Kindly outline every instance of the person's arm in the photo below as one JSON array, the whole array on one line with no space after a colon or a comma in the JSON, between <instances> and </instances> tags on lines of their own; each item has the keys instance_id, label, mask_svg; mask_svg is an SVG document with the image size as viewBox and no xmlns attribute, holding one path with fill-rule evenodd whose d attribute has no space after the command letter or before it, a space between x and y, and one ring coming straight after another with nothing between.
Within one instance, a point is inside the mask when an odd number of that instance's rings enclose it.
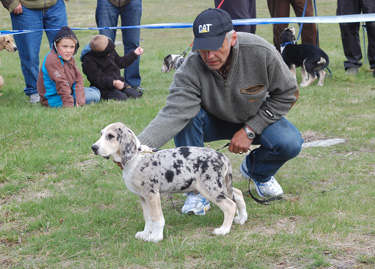
<instances>
[{"instance_id":1,"label":"person's arm","mask_svg":"<svg viewBox=\"0 0 375 269\"><path fill-rule=\"evenodd\" d=\"M120 57L115 50L115 62L116 64L120 69L125 68L131 65L134 61L138 59L138 55L133 51L130 52L124 56Z\"/></svg>"},{"instance_id":2,"label":"person's arm","mask_svg":"<svg viewBox=\"0 0 375 269\"><path fill-rule=\"evenodd\" d=\"M19 14L22 13L22 6L19 0L1 0L2 5L3 3L4 8L8 10L10 12L14 12L15 14ZM14 11L16 8L17 10L15 13Z\"/></svg>"}]
</instances>

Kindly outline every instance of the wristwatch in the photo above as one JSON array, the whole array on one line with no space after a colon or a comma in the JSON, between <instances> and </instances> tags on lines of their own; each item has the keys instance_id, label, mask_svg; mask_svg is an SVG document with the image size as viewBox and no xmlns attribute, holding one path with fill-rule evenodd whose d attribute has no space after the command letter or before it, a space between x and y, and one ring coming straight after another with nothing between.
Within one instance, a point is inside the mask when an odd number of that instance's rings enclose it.
<instances>
[{"instance_id":1,"label":"wristwatch","mask_svg":"<svg viewBox=\"0 0 375 269\"><path fill-rule=\"evenodd\" d=\"M255 138L256 134L252 131L249 130L245 124L243 127L243 128L247 136L250 140L253 140Z\"/></svg>"}]
</instances>

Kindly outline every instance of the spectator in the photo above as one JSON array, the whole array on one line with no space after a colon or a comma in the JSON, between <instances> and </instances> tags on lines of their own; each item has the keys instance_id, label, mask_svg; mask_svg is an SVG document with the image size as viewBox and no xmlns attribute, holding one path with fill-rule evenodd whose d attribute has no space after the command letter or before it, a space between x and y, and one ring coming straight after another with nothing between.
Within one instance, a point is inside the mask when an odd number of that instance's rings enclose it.
<instances>
[{"instance_id":1,"label":"spectator","mask_svg":"<svg viewBox=\"0 0 375 269\"><path fill-rule=\"evenodd\" d=\"M135 26L141 24L142 6L142 0L97 0L96 15L96 22L98 27L116 27L119 16L121 19L121 26ZM139 47L140 35L140 28L134 28L132 29L122 29L122 40L124 47L124 56ZM125 82L137 90L143 92L144 90L141 86L141 78L139 69L140 57L124 70L124 74ZM115 43L116 37L116 29L100 29L99 33L108 37Z\"/></svg>"},{"instance_id":2,"label":"spectator","mask_svg":"<svg viewBox=\"0 0 375 269\"><path fill-rule=\"evenodd\" d=\"M40 101L42 105L52 107L65 107L82 106L94 102L98 102L100 99L100 92L96 87L84 88L83 83L83 78L77 66L73 57L76 54L79 47L79 43L77 37L69 27L65 26L56 34L51 51L47 54L40 69L37 84L38 91L40 95L41 99Z\"/></svg>"},{"instance_id":3,"label":"spectator","mask_svg":"<svg viewBox=\"0 0 375 269\"><path fill-rule=\"evenodd\" d=\"M340 23L341 37L345 56L348 60L344 61L345 75L356 75L359 69L363 64L359 62L362 58L361 46L360 42L359 33L360 22L356 23ZM375 4L373 0L337 0L337 15L341 15L358 14L375 13ZM366 22L367 35L368 39L368 57L370 69L373 69L372 75L375 77L375 22Z\"/></svg>"},{"instance_id":4,"label":"spectator","mask_svg":"<svg viewBox=\"0 0 375 269\"><path fill-rule=\"evenodd\" d=\"M234 31L230 16L226 11L219 9L208 9L199 14L193 23L194 41L192 49L179 69L175 72L169 95L165 106L138 137L142 143L151 147L161 147L174 137L176 146L204 146L204 142L230 139L229 151L238 154L247 153L251 144L261 145L246 156L239 170L245 178L254 182L259 195L265 197L283 195L283 190L274 177L279 168L286 162L299 154L303 140L297 128L284 117L297 99L298 87L292 74L275 48L263 39L253 34ZM184 213L204 214L209 204L202 196L190 193L182 209ZM203 163L201 169L205 169Z\"/></svg>"},{"instance_id":5,"label":"spectator","mask_svg":"<svg viewBox=\"0 0 375 269\"><path fill-rule=\"evenodd\" d=\"M228 12L233 20L234 19L245 19L256 18L256 1L254 0L215 0L215 5L216 9L221 4L220 8ZM247 32L255 34L256 30L256 26L255 24L253 25L240 25L234 26L234 30L237 32Z\"/></svg>"},{"instance_id":6,"label":"spectator","mask_svg":"<svg viewBox=\"0 0 375 269\"><path fill-rule=\"evenodd\" d=\"M305 13L305 17L314 16L313 9L313 5L312 0L267 0L268 9L272 18L279 17L290 17L290 5L292 6L297 17L302 17L306 1L307 1L307 4ZM302 44L311 44L319 46L317 38L317 29L316 24L308 23L304 23L301 34ZM273 42L277 50L280 51L280 36L283 30L288 27L288 24L273 24Z\"/></svg>"},{"instance_id":7,"label":"spectator","mask_svg":"<svg viewBox=\"0 0 375 269\"><path fill-rule=\"evenodd\" d=\"M90 45L86 45L81 55L82 67L84 72L91 84L90 86L97 87L101 93L101 98L105 100L111 99L118 100L127 100L129 97L134 98L142 97L142 93L128 85L120 73L120 68L125 68L134 62L143 52L143 48L138 47L121 58L117 53L113 41L106 36L102 35L97 35L90 41Z\"/></svg>"},{"instance_id":8,"label":"spectator","mask_svg":"<svg viewBox=\"0 0 375 269\"><path fill-rule=\"evenodd\" d=\"M45 1L41 0L1 0L1 1L5 8L9 10L12 23L13 30L57 29L62 27L67 25L67 15L64 0ZM43 32L41 31L37 31L14 35L21 63L21 68L24 78L26 86L24 89L25 94L30 97L30 103L38 103L40 99L37 89L37 83L39 67L39 54ZM58 31L46 31L46 34L50 45L51 45L55 36Z\"/></svg>"}]
</instances>

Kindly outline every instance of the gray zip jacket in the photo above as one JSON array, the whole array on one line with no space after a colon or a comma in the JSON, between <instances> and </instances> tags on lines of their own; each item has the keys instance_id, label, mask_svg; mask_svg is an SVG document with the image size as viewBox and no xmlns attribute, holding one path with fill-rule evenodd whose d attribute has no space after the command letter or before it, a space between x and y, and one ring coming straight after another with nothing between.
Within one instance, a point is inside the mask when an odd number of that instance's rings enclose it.
<instances>
[{"instance_id":1,"label":"gray zip jacket","mask_svg":"<svg viewBox=\"0 0 375 269\"><path fill-rule=\"evenodd\" d=\"M269 43L262 38L252 34L239 32L237 41L230 54L231 59L229 72L225 80L218 72L211 70L205 65L198 52L190 52L181 67L175 72L173 81L169 89L170 93L166 100L166 104L146 128L138 137L142 143L151 147L160 147L164 145L186 126L191 119L196 116L201 107L207 112L223 120L234 123L244 123L253 129L257 134L261 134L266 127L278 120L287 113L298 97L298 87L294 77L284 62L279 52Z\"/></svg>"}]
</instances>

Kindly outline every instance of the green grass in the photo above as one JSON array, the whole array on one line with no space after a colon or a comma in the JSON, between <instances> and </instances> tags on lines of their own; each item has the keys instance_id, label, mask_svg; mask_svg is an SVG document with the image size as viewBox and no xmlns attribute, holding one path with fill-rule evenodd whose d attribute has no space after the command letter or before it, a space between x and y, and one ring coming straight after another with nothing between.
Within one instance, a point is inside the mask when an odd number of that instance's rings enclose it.
<instances>
[{"instance_id":1,"label":"green grass","mask_svg":"<svg viewBox=\"0 0 375 269\"><path fill-rule=\"evenodd\" d=\"M320 24L320 45L330 57L331 77L327 78L323 89L314 85L301 90L300 99L287 116L301 131L303 135L314 139L331 138L344 138L347 142L333 147L304 149L298 157L285 164L276 176L285 191L285 200L263 206L246 197L249 219L244 226L233 225L230 235L215 237L211 232L222 223L223 213L215 206L203 217L181 215L180 210L184 201L183 195L174 195L172 200L163 196L163 209L166 221L163 241L156 244L136 240L134 234L143 228L142 210L138 198L127 190L117 166L111 162L93 155L90 147L98 139L100 130L109 123L122 121L138 134L143 130L165 103L173 73L165 74L160 71L163 58L170 53L182 53L193 40L192 29L141 29L141 45L145 50L141 63L142 86L146 89L143 99L124 102L101 102L97 104L73 109L52 109L30 104L23 92L24 84L17 53L0 52L1 62L0 72L6 83L1 90L0 109L0 267L25 268L113 268L278 268L373 267L375 258L375 211L374 207L375 197L375 84L367 64L363 65L357 77L345 77L343 67L344 58L338 24ZM199 12L213 5L213 1L162 1L150 0L143 3L142 24L178 22L192 22ZM95 0L73 0L67 3L69 26L74 27L94 27ZM233 154L224 149L223 153L229 157L234 168L235 186L246 192L248 185L237 170L244 157ZM329 0L318 1L318 14L324 16L335 15L336 2ZM272 41L272 25L259 25L256 33L268 41ZM97 32L80 29L77 33L82 48ZM1 29L11 29L9 15L5 9L0 8ZM257 18L268 18L269 14L265 3L258 1ZM41 61L48 50L48 45L44 37L40 55ZM217 148L223 145L223 140L206 146ZM117 50L122 54L122 44L117 44ZM172 140L165 147L174 147Z\"/></svg>"}]
</instances>

